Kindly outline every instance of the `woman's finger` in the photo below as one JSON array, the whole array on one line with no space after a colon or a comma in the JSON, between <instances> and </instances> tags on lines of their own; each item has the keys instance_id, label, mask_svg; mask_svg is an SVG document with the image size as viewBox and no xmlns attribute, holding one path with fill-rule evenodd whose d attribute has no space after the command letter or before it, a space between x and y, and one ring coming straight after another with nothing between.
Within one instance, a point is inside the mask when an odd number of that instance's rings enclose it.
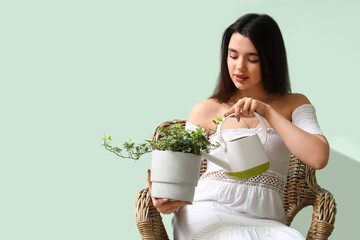
<instances>
[{"instance_id":1,"label":"woman's finger","mask_svg":"<svg viewBox=\"0 0 360 240\"><path fill-rule=\"evenodd\" d=\"M252 100L251 98L245 98L244 101L244 103L242 107L242 112L243 116L248 117L249 115L249 110L251 106Z\"/></svg>"},{"instance_id":2,"label":"woman's finger","mask_svg":"<svg viewBox=\"0 0 360 240\"><path fill-rule=\"evenodd\" d=\"M249 115L250 117L254 117L255 116L254 113L258 107L258 101L254 100L253 99L249 110Z\"/></svg>"},{"instance_id":3,"label":"woman's finger","mask_svg":"<svg viewBox=\"0 0 360 240\"><path fill-rule=\"evenodd\" d=\"M172 213L176 211L180 208L184 206L192 204L191 202L179 201L169 201L166 199L158 199L154 198L152 199L153 201L154 207L160 212L164 214L168 214Z\"/></svg>"},{"instance_id":4,"label":"woman's finger","mask_svg":"<svg viewBox=\"0 0 360 240\"><path fill-rule=\"evenodd\" d=\"M242 107L244 103L244 101L237 101L239 102L234 105L235 111L235 117L239 123L240 120L242 111Z\"/></svg>"},{"instance_id":5,"label":"woman's finger","mask_svg":"<svg viewBox=\"0 0 360 240\"><path fill-rule=\"evenodd\" d=\"M224 113L222 117L224 117L224 118L228 116L233 113L235 113L235 107L234 106L232 107L227 111Z\"/></svg>"},{"instance_id":6,"label":"woman's finger","mask_svg":"<svg viewBox=\"0 0 360 240\"><path fill-rule=\"evenodd\" d=\"M242 115L242 109L244 105L245 101L244 99L241 99L239 100L226 112L225 113L223 116L224 117L226 117L233 113L235 113L234 117L235 117L239 122Z\"/></svg>"},{"instance_id":7,"label":"woman's finger","mask_svg":"<svg viewBox=\"0 0 360 240\"><path fill-rule=\"evenodd\" d=\"M151 179L151 171L149 168L148 171L147 179L150 191L151 191L152 184Z\"/></svg>"},{"instance_id":8,"label":"woman's finger","mask_svg":"<svg viewBox=\"0 0 360 240\"><path fill-rule=\"evenodd\" d=\"M166 214L170 214L175 212L182 207L184 207L184 206L192 204L192 203L180 201L177 201L172 204L169 204L173 202L171 202L165 206L164 207L162 210L162 213Z\"/></svg>"}]
</instances>

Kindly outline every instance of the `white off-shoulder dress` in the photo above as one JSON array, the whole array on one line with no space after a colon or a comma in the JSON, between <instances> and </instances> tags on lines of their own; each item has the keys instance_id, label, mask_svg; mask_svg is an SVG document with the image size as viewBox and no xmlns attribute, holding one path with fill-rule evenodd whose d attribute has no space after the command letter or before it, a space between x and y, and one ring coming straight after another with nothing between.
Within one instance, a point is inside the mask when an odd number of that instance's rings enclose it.
<instances>
[{"instance_id":1,"label":"white off-shoulder dress","mask_svg":"<svg viewBox=\"0 0 360 240\"><path fill-rule=\"evenodd\" d=\"M193 204L181 208L174 216L172 222L174 233L174 240L201 240L205 239L214 240L251 239L274 239L278 240L285 239L305 239L298 231L285 225L285 212L283 206L283 198L290 157L290 152L273 128L267 128L268 139L264 147L270 161L270 169L264 173L246 180L232 180L225 177L222 168L208 161L207 171L201 177L196 188ZM303 104L292 113L292 122L301 129L313 134L322 134L316 117L315 108L310 104ZM221 131L226 142L239 137L258 133L261 138L261 129L225 129ZM210 136L209 140L213 143L218 141L217 134ZM186 129L197 129L193 124L186 122ZM209 151L215 156L219 156L219 149Z\"/></svg>"}]
</instances>

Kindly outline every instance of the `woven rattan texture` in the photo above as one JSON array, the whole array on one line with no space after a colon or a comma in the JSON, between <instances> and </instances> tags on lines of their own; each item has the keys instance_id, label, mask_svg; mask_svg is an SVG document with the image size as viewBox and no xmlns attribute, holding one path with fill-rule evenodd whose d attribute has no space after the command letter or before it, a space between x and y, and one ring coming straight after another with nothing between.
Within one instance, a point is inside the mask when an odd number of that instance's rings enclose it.
<instances>
[{"instance_id":1,"label":"woven rattan texture","mask_svg":"<svg viewBox=\"0 0 360 240\"><path fill-rule=\"evenodd\" d=\"M312 221L306 239L310 240L314 239L319 240L323 240L328 239L334 229L334 225L336 212L336 205L334 197L329 191L322 188L317 184L315 170L303 163L294 156L291 156L284 196L284 207L286 214L286 224L290 225L297 213L303 208L309 205L313 205ZM136 209L135 209L137 225L143 239L149 239L164 240L169 239L162 221L162 217L152 204L149 188L140 191L136 200ZM173 120L161 124L155 131L153 137L158 140L158 131L160 127L167 127L174 123L179 123L185 128L185 121L181 120ZM206 158L202 163L200 173L200 177L206 170L207 163Z\"/></svg>"},{"instance_id":2,"label":"woven rattan texture","mask_svg":"<svg viewBox=\"0 0 360 240\"><path fill-rule=\"evenodd\" d=\"M142 237L142 239L150 239L154 240L161 239L161 240L165 239L165 240L169 239L167 233L163 224L161 215L155 208L152 203L150 192L148 188L146 188L139 192L138 196L136 200L135 213L136 218L137 226Z\"/></svg>"}]
</instances>

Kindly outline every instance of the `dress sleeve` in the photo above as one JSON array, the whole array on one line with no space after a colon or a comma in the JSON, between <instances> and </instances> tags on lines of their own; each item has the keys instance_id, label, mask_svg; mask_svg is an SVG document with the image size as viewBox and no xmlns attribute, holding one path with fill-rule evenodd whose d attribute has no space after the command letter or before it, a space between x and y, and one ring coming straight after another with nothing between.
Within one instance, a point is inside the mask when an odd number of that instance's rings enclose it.
<instances>
[{"instance_id":1,"label":"dress sleeve","mask_svg":"<svg viewBox=\"0 0 360 240\"><path fill-rule=\"evenodd\" d=\"M196 130L197 128L195 125L191 123L186 121L185 125L185 129L188 130Z\"/></svg>"},{"instance_id":2,"label":"dress sleeve","mask_svg":"<svg viewBox=\"0 0 360 240\"><path fill-rule=\"evenodd\" d=\"M292 114L292 123L301 129L309 133L314 134L318 134L323 135L323 133L321 130L317 120L315 107L311 104L304 104L295 109Z\"/></svg>"},{"instance_id":3,"label":"dress sleeve","mask_svg":"<svg viewBox=\"0 0 360 240\"><path fill-rule=\"evenodd\" d=\"M187 130L196 130L196 129L200 127L196 126L195 125L191 123L186 121L185 128ZM205 134L204 134L207 139L209 137L207 133L205 131Z\"/></svg>"}]
</instances>

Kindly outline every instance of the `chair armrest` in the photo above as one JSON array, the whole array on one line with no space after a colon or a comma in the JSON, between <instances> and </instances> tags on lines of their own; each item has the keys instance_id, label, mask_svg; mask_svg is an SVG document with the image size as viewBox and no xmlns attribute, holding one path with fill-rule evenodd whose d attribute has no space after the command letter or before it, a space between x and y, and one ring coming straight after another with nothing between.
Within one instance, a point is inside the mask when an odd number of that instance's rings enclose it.
<instances>
[{"instance_id":1,"label":"chair armrest","mask_svg":"<svg viewBox=\"0 0 360 240\"><path fill-rule=\"evenodd\" d=\"M160 214L153 205L150 193L149 188L144 188L146 189L141 190L138 195L136 199L135 208L135 214L136 218L137 226L142 237L142 239L163 240L167 240L169 239Z\"/></svg>"},{"instance_id":2,"label":"chair armrest","mask_svg":"<svg viewBox=\"0 0 360 240\"><path fill-rule=\"evenodd\" d=\"M315 174L315 170L308 166L307 165L307 170L308 174L306 179L310 189L314 191L316 197L313 204L313 209L312 222L310 228L308 232L307 239L328 239L334 229L335 217L337 209L336 208L336 203L334 198L332 194L327 190L322 188L317 184Z\"/></svg>"},{"instance_id":3,"label":"chair armrest","mask_svg":"<svg viewBox=\"0 0 360 240\"><path fill-rule=\"evenodd\" d=\"M322 188L318 185L316 180L315 169L312 168L306 165L294 156L291 156L289 171L284 199L284 206L286 213L286 224L289 226L297 213L303 208L309 205L313 205L312 222L307 235L307 239L328 239L334 228L336 209L336 204L333 195L327 190Z\"/></svg>"}]
</instances>

